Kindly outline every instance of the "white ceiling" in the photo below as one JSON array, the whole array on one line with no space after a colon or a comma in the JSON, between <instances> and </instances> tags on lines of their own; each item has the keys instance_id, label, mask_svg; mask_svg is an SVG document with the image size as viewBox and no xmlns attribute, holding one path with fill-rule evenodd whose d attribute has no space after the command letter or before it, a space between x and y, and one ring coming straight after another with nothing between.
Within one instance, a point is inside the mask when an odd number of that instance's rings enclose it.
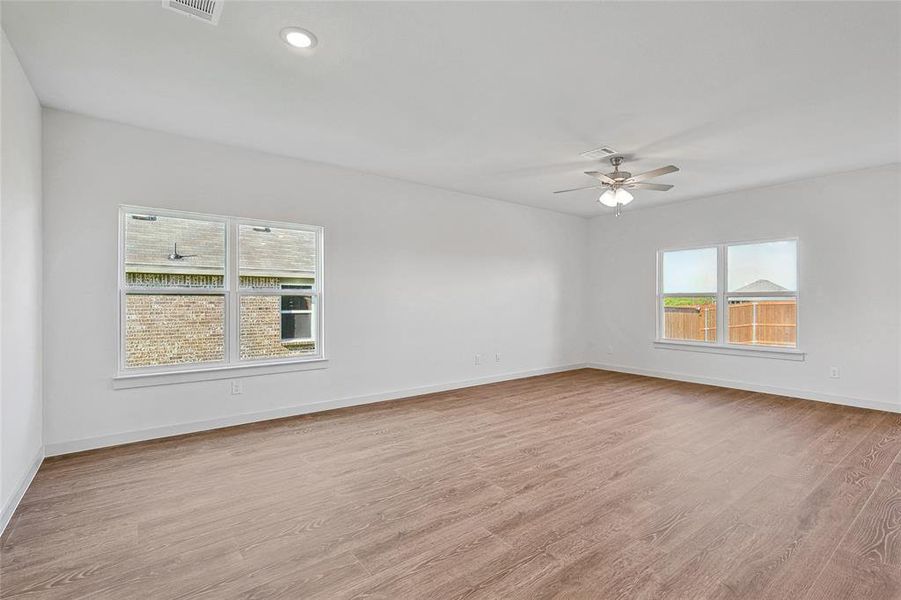
<instances>
[{"instance_id":1,"label":"white ceiling","mask_svg":"<svg viewBox=\"0 0 901 600\"><path fill-rule=\"evenodd\" d=\"M554 196L553 190L591 184L581 171L598 167L578 154L605 143L635 158L625 167L634 173L673 163L683 171L656 180L677 185L669 192L638 192L631 208L901 160L901 3L771 3L767 2L631 3L376 3L242 2L227 0L217 28L162 9L158 0L143 2L2 2L3 25L44 105L156 129L334 164L458 191L584 215L605 213L591 191ZM278 31L289 24L307 28L318 36L321 44L307 57L291 51L279 40Z\"/></svg>"}]
</instances>

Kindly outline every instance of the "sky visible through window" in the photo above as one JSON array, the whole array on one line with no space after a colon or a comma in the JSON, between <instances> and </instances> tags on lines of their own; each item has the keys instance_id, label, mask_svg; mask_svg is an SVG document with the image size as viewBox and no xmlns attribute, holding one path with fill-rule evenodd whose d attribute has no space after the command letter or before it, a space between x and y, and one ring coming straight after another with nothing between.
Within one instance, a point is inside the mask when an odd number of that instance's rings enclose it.
<instances>
[{"instance_id":1,"label":"sky visible through window","mask_svg":"<svg viewBox=\"0 0 901 600\"><path fill-rule=\"evenodd\" d=\"M728 275L729 291L735 291L759 280L766 280L791 291L797 291L797 241L777 241L755 244L732 245L728 247ZM717 293L717 249L712 247L699 249L665 252L663 259L663 293Z\"/></svg>"},{"instance_id":2,"label":"sky visible through window","mask_svg":"<svg viewBox=\"0 0 901 600\"><path fill-rule=\"evenodd\" d=\"M765 243L729 246L727 259L729 291L735 291L742 287L759 280L767 280L791 291L797 291L797 241L778 241Z\"/></svg>"},{"instance_id":3,"label":"sky visible through window","mask_svg":"<svg viewBox=\"0 0 901 600\"><path fill-rule=\"evenodd\" d=\"M717 293L717 249L713 247L700 249L666 252L663 259L663 289L664 293L696 293L700 292Z\"/></svg>"}]
</instances>

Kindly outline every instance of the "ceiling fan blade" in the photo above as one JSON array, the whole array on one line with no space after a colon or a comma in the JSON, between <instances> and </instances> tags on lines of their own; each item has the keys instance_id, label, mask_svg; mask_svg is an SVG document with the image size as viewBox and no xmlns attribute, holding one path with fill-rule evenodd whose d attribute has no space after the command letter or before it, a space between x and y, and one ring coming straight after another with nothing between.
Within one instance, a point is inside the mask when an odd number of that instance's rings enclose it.
<instances>
[{"instance_id":1,"label":"ceiling fan blade","mask_svg":"<svg viewBox=\"0 0 901 600\"><path fill-rule=\"evenodd\" d=\"M594 185L590 186L568 189L564 190L554 191L555 194L564 193L575 191L590 189L604 188L608 186L605 185Z\"/></svg>"},{"instance_id":2,"label":"ceiling fan blade","mask_svg":"<svg viewBox=\"0 0 901 600\"><path fill-rule=\"evenodd\" d=\"M626 184L625 188L626 187L630 189L642 189L660 191L666 191L670 189L675 186L668 184L644 183L634 183L632 184Z\"/></svg>"},{"instance_id":3,"label":"ceiling fan blade","mask_svg":"<svg viewBox=\"0 0 901 600\"><path fill-rule=\"evenodd\" d=\"M611 184L616 182L611 178L605 174L595 171L586 171L585 174L591 177L593 177L605 183Z\"/></svg>"},{"instance_id":4,"label":"ceiling fan blade","mask_svg":"<svg viewBox=\"0 0 901 600\"><path fill-rule=\"evenodd\" d=\"M635 183L670 173L679 171L679 168L673 165L669 165L633 176L625 181L625 183Z\"/></svg>"}]
</instances>

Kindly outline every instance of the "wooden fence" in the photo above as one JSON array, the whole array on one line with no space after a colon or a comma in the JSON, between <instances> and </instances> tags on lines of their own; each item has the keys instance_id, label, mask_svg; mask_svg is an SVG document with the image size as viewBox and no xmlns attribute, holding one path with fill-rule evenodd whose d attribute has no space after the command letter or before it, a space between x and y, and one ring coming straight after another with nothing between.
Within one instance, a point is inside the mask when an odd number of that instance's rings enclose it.
<instances>
[{"instance_id":1,"label":"wooden fence","mask_svg":"<svg viewBox=\"0 0 901 600\"><path fill-rule=\"evenodd\" d=\"M715 303L705 305L695 306L665 307L665 339L712 341L716 341L717 312Z\"/></svg>"},{"instance_id":2,"label":"wooden fence","mask_svg":"<svg viewBox=\"0 0 901 600\"><path fill-rule=\"evenodd\" d=\"M728 308L728 342L735 343L781 346L795 346L797 331L797 306L794 300L773 300L771 301L752 301L731 303ZM696 306L664 307L665 339L708 341L716 341L716 304Z\"/></svg>"}]
</instances>

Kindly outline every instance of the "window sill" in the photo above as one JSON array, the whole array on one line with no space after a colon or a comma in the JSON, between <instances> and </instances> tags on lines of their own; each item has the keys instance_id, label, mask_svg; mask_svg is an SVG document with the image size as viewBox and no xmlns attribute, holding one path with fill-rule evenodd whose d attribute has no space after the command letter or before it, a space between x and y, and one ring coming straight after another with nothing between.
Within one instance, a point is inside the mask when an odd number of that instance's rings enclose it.
<instances>
[{"instance_id":1,"label":"window sill","mask_svg":"<svg viewBox=\"0 0 901 600\"><path fill-rule=\"evenodd\" d=\"M794 361L805 361L806 353L795 348L786 348L755 346L727 345L720 345L685 341L665 340L657 340L653 342L655 348L708 353L742 356L749 356Z\"/></svg>"},{"instance_id":2,"label":"window sill","mask_svg":"<svg viewBox=\"0 0 901 600\"><path fill-rule=\"evenodd\" d=\"M205 381L240 378L289 372L315 370L328 368L328 359L322 358L301 360L281 362L246 364L199 368L198 369L166 372L122 374L113 377L112 384L114 389L123 389Z\"/></svg>"}]
</instances>

